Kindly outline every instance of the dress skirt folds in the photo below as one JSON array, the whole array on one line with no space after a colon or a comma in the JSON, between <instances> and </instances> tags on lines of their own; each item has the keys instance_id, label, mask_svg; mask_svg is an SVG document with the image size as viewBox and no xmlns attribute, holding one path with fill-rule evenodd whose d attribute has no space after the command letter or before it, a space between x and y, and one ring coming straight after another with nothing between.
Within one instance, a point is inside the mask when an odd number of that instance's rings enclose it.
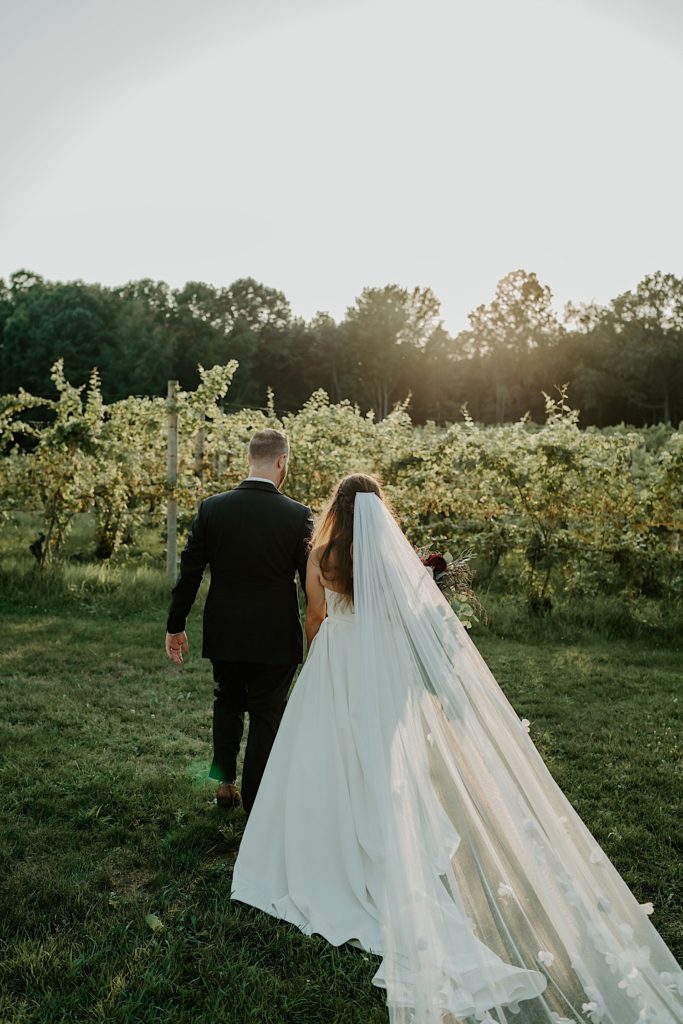
<instances>
[{"instance_id":1,"label":"dress skirt folds","mask_svg":"<svg viewBox=\"0 0 683 1024\"><path fill-rule=\"evenodd\" d=\"M354 602L327 591L327 613L289 700L246 828L234 869L232 897L338 945L349 942L382 957L373 982L385 989L390 1024L683 1024L683 972L649 918L650 905L641 906L549 772L527 732L472 641L382 502L374 495L356 495L354 525Z\"/></svg>"},{"instance_id":2,"label":"dress skirt folds","mask_svg":"<svg viewBox=\"0 0 683 1024\"><path fill-rule=\"evenodd\" d=\"M306 934L318 933L336 946L353 941L367 951L383 954L378 904L384 885L379 795L374 789L368 735L355 671L353 607L328 590L328 613L290 698L242 842L234 872L232 898L261 909L299 927ZM545 989L545 975L507 964L479 943L462 913L444 888L443 897L452 918L452 956L468 986L464 994L452 990L451 1009L461 1015L471 1014L475 1008L527 999ZM485 981L477 975L483 952L492 968ZM454 850L459 841L454 831L447 837ZM381 966L374 983L384 985ZM495 994L487 989L494 978Z\"/></svg>"}]
</instances>

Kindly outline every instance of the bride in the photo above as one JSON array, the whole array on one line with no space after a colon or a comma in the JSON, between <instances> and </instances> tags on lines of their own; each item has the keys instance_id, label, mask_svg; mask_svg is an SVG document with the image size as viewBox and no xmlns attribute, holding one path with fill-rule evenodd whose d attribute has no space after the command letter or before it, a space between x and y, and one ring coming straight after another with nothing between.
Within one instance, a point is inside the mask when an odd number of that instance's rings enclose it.
<instances>
[{"instance_id":1,"label":"bride","mask_svg":"<svg viewBox=\"0 0 683 1024\"><path fill-rule=\"evenodd\" d=\"M470 638L395 521L375 478L359 474L342 479L314 534L307 576L309 655L289 701L245 830L234 871L232 897L339 945L348 942L382 957L373 983L384 988L391 1024L574 1024L683 1024L683 971L649 919L651 904L640 905L550 774L526 731Z\"/></svg>"}]
</instances>

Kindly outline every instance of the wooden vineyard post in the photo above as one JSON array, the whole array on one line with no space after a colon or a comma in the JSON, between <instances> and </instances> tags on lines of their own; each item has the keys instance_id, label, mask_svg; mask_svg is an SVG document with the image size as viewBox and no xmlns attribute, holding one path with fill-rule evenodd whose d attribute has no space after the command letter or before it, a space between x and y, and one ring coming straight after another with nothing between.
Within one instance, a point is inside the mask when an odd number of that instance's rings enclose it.
<instances>
[{"instance_id":1,"label":"wooden vineyard post","mask_svg":"<svg viewBox=\"0 0 683 1024\"><path fill-rule=\"evenodd\" d=\"M199 418L199 426L196 434L194 456L194 472L197 478L201 481L203 480L204 458L205 426L205 417L203 411Z\"/></svg>"},{"instance_id":2,"label":"wooden vineyard post","mask_svg":"<svg viewBox=\"0 0 683 1024\"><path fill-rule=\"evenodd\" d=\"M167 559L166 563L167 575L171 581L175 581L177 570L177 498L176 494L178 454L178 419L176 398L178 389L178 380L168 380L167 404L168 415L167 422Z\"/></svg>"}]
</instances>

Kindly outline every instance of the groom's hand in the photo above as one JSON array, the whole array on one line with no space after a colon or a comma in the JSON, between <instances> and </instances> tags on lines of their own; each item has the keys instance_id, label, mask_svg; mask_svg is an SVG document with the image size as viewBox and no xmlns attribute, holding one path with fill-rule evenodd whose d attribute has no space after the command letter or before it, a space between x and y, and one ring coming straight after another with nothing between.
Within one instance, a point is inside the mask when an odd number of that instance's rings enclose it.
<instances>
[{"instance_id":1,"label":"groom's hand","mask_svg":"<svg viewBox=\"0 0 683 1024\"><path fill-rule=\"evenodd\" d=\"M167 633L166 636L165 646L168 657L177 664L183 664L183 651L187 654L189 650L187 636L185 631L174 634Z\"/></svg>"}]
</instances>

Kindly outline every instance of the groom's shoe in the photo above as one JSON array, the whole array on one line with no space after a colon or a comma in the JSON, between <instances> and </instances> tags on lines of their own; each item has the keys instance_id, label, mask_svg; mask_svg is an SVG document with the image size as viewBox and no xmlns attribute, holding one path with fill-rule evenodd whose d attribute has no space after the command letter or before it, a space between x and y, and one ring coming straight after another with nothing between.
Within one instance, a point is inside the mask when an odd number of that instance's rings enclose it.
<instances>
[{"instance_id":1,"label":"groom's shoe","mask_svg":"<svg viewBox=\"0 0 683 1024\"><path fill-rule=\"evenodd\" d=\"M216 795L216 802L219 807L235 808L241 806L241 798L240 793L234 784L222 782L219 786Z\"/></svg>"}]
</instances>

